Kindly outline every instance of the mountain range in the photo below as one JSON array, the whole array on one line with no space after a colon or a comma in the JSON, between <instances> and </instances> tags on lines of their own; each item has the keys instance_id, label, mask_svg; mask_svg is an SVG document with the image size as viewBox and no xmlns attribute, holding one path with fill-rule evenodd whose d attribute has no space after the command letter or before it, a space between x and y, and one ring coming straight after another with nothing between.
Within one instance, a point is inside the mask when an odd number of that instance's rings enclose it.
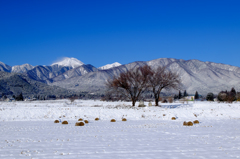
<instances>
[{"instance_id":1,"label":"mountain range","mask_svg":"<svg viewBox=\"0 0 240 159\"><path fill-rule=\"evenodd\" d=\"M43 83L51 87L53 86L58 88L62 87L66 90L79 91L84 91L92 93L104 93L105 89L105 84L107 80L115 76L117 76L121 73L133 68L145 65L149 65L153 68L157 68L159 66L165 66L169 70L176 72L180 75L183 85L181 90L187 90L188 94L193 94L197 91L201 94L206 95L206 93L212 92L216 94L222 90L230 90L233 86L236 90L240 90L240 68L238 67L224 64L209 62L205 62L197 60L187 60L168 58L161 58L149 61L141 61L133 62L128 64L122 65L118 63L109 64L102 67L97 68L90 64L85 64L78 60L74 58L65 58L60 61L56 62L49 66L32 66L28 64L17 66L12 67L0 62L0 72L6 72L10 74L17 73L22 75L32 80ZM5 89L7 89L6 86L1 86L0 92Z\"/></svg>"}]
</instances>

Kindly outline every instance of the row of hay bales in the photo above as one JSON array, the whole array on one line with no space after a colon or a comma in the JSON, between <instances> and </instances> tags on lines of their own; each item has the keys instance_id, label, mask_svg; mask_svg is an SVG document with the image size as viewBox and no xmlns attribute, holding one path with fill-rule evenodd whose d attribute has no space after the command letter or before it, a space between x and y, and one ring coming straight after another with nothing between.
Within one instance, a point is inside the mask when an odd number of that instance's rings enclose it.
<instances>
[{"instance_id":1,"label":"row of hay bales","mask_svg":"<svg viewBox=\"0 0 240 159\"><path fill-rule=\"evenodd\" d=\"M81 118L77 120L79 121L75 123L75 126L84 126L84 125L89 123L88 120L84 120ZM193 126L193 124L199 124L199 121L197 120L193 121L194 122L190 121L188 122L184 121L183 123L183 126ZM111 119L110 122L116 122L116 120L115 119ZM67 121L63 121L62 124L68 124L68 122ZM59 120L55 120L54 123L59 123ZM95 118L95 121L101 120L99 118ZM127 121L127 119L125 118L123 118L122 121ZM172 120L176 120L176 117L172 117Z\"/></svg>"},{"instance_id":2,"label":"row of hay bales","mask_svg":"<svg viewBox=\"0 0 240 159\"><path fill-rule=\"evenodd\" d=\"M81 118L77 120L79 121L75 123L75 126L84 126L84 125L89 123L88 120L84 120ZM62 124L68 124L68 121L63 121ZM111 119L110 122L116 122L116 120L115 119ZM59 123L59 120L55 120L54 123ZM101 120L99 118L95 118L95 121ZM127 119L125 118L123 118L122 121L127 121Z\"/></svg>"},{"instance_id":3,"label":"row of hay bales","mask_svg":"<svg viewBox=\"0 0 240 159\"><path fill-rule=\"evenodd\" d=\"M187 122L185 120L183 123L183 126L193 126L195 124L199 124L199 121L197 120L193 121L194 122L190 121ZM176 120L176 117L173 117L170 119L175 120Z\"/></svg>"},{"instance_id":4,"label":"row of hay bales","mask_svg":"<svg viewBox=\"0 0 240 159\"><path fill-rule=\"evenodd\" d=\"M194 122L190 121L187 122L185 120L183 123L183 126L193 126L195 124L199 124L199 121L197 120L193 121Z\"/></svg>"},{"instance_id":5,"label":"row of hay bales","mask_svg":"<svg viewBox=\"0 0 240 159\"><path fill-rule=\"evenodd\" d=\"M84 125L89 123L88 120L84 120L81 118L77 120L79 121L75 123L75 126L84 126Z\"/></svg>"}]
</instances>

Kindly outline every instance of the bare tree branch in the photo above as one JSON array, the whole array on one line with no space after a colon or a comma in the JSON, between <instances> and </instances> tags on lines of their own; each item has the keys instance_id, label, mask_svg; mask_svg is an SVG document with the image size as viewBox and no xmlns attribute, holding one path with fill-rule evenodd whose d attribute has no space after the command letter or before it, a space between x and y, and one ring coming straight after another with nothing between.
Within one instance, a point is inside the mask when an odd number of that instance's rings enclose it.
<instances>
[{"instance_id":1,"label":"bare tree branch","mask_svg":"<svg viewBox=\"0 0 240 159\"><path fill-rule=\"evenodd\" d=\"M126 98L132 101L132 104L134 107L136 102L142 94L144 92L149 88L149 79L152 74L151 68L149 66L145 65L145 66L134 69L132 69L126 72L120 74L119 77L113 77L113 79L112 80L108 80L107 84L108 90L115 91L115 94L120 94Z\"/></svg>"},{"instance_id":2,"label":"bare tree branch","mask_svg":"<svg viewBox=\"0 0 240 159\"><path fill-rule=\"evenodd\" d=\"M151 76L150 80L149 78L152 89L154 95L155 101L156 106L158 106L159 99L161 91L164 89L168 90L173 89L179 89L181 84L181 81L179 75L176 73L171 72L166 70L166 67L163 67L159 66L156 70L152 70L153 76Z\"/></svg>"}]
</instances>

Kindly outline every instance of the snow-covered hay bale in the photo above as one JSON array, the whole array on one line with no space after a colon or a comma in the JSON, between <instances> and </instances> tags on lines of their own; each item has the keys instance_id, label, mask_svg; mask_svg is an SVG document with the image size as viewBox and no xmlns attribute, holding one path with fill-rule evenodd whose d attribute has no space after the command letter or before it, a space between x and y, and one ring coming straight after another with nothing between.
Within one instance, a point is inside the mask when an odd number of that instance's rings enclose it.
<instances>
[{"instance_id":1,"label":"snow-covered hay bale","mask_svg":"<svg viewBox=\"0 0 240 159\"><path fill-rule=\"evenodd\" d=\"M187 122L185 120L183 123L183 126L188 126Z\"/></svg>"},{"instance_id":2,"label":"snow-covered hay bale","mask_svg":"<svg viewBox=\"0 0 240 159\"><path fill-rule=\"evenodd\" d=\"M63 121L62 124L68 124L68 121Z\"/></svg>"},{"instance_id":3,"label":"snow-covered hay bale","mask_svg":"<svg viewBox=\"0 0 240 159\"><path fill-rule=\"evenodd\" d=\"M110 123L111 122L116 122L116 120L115 119L111 119Z\"/></svg>"},{"instance_id":4,"label":"snow-covered hay bale","mask_svg":"<svg viewBox=\"0 0 240 159\"><path fill-rule=\"evenodd\" d=\"M90 122L88 120L84 120L84 121L86 124Z\"/></svg>"},{"instance_id":5,"label":"snow-covered hay bale","mask_svg":"<svg viewBox=\"0 0 240 159\"><path fill-rule=\"evenodd\" d=\"M54 123L59 123L59 120L55 120Z\"/></svg>"},{"instance_id":6,"label":"snow-covered hay bale","mask_svg":"<svg viewBox=\"0 0 240 159\"><path fill-rule=\"evenodd\" d=\"M99 119L100 118L95 118L95 121L98 121Z\"/></svg>"},{"instance_id":7,"label":"snow-covered hay bale","mask_svg":"<svg viewBox=\"0 0 240 159\"><path fill-rule=\"evenodd\" d=\"M187 126L193 126L193 122L189 121L187 124Z\"/></svg>"},{"instance_id":8,"label":"snow-covered hay bale","mask_svg":"<svg viewBox=\"0 0 240 159\"><path fill-rule=\"evenodd\" d=\"M77 122L76 121L75 126L84 126L85 125L84 122Z\"/></svg>"},{"instance_id":9,"label":"snow-covered hay bale","mask_svg":"<svg viewBox=\"0 0 240 159\"><path fill-rule=\"evenodd\" d=\"M81 118L79 119L77 120L79 121L83 121L83 119Z\"/></svg>"},{"instance_id":10,"label":"snow-covered hay bale","mask_svg":"<svg viewBox=\"0 0 240 159\"><path fill-rule=\"evenodd\" d=\"M199 124L199 122L200 121L196 120L192 123L197 124Z\"/></svg>"},{"instance_id":11,"label":"snow-covered hay bale","mask_svg":"<svg viewBox=\"0 0 240 159\"><path fill-rule=\"evenodd\" d=\"M175 120L176 120L176 117L173 117L170 119Z\"/></svg>"},{"instance_id":12,"label":"snow-covered hay bale","mask_svg":"<svg viewBox=\"0 0 240 159\"><path fill-rule=\"evenodd\" d=\"M127 121L127 119L125 118L123 118L122 121Z\"/></svg>"}]
</instances>

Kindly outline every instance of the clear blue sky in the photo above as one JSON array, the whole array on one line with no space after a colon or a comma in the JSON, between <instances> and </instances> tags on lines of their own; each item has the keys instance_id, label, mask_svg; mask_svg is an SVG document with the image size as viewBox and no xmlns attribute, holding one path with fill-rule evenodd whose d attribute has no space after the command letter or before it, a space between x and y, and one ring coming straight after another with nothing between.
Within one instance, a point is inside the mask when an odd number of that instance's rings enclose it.
<instances>
[{"instance_id":1,"label":"clear blue sky","mask_svg":"<svg viewBox=\"0 0 240 159\"><path fill-rule=\"evenodd\" d=\"M146 61L161 58L174 58L187 60L194 59L228 64L240 67L240 0L130 0L78 0L74 1L58 0L0 0L0 61L12 66L27 63L34 65L48 65L60 58L65 57L74 57L87 64L91 64L97 67L114 62L118 62L125 64L136 61Z\"/></svg>"}]
</instances>

